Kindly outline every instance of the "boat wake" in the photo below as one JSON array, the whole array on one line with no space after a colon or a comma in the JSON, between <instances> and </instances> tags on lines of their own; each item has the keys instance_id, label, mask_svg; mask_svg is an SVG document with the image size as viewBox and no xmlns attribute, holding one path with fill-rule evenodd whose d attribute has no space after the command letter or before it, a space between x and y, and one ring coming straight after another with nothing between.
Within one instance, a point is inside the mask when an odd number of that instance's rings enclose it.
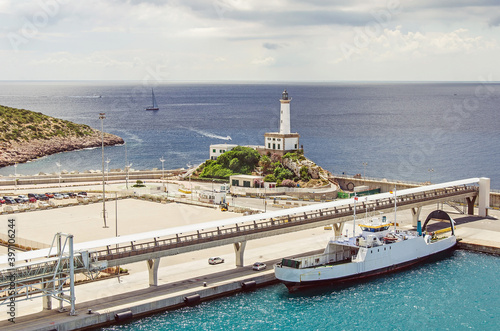
<instances>
[{"instance_id":1,"label":"boat wake","mask_svg":"<svg viewBox=\"0 0 500 331\"><path fill-rule=\"evenodd\" d=\"M208 132L192 128L188 128L188 129L197 133L201 135L206 137L211 138L229 141L233 139L229 136L226 136L226 137L218 135Z\"/></svg>"}]
</instances>

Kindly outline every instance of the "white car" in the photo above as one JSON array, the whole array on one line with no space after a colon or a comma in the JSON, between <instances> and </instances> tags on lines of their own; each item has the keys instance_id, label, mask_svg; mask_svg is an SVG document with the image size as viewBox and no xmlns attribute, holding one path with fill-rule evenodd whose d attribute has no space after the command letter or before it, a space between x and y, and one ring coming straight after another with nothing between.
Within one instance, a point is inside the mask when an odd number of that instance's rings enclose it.
<instances>
[{"instance_id":1,"label":"white car","mask_svg":"<svg viewBox=\"0 0 500 331\"><path fill-rule=\"evenodd\" d=\"M208 259L208 263L212 265L218 264L220 263L224 263L224 259L223 259L219 257L212 257Z\"/></svg>"},{"instance_id":2,"label":"white car","mask_svg":"<svg viewBox=\"0 0 500 331\"><path fill-rule=\"evenodd\" d=\"M266 269L266 267L267 267L265 263L259 262L257 262L253 264L252 269L258 271Z\"/></svg>"},{"instance_id":3,"label":"white car","mask_svg":"<svg viewBox=\"0 0 500 331\"><path fill-rule=\"evenodd\" d=\"M61 194L57 193L55 193L54 196L55 199L62 200L63 198L63 196Z\"/></svg>"}]
</instances>

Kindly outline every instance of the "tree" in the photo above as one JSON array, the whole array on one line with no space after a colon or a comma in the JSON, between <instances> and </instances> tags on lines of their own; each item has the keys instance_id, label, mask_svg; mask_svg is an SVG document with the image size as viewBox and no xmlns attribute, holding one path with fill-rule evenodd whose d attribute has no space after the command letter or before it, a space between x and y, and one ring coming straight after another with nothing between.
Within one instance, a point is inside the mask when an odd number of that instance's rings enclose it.
<instances>
[{"instance_id":1,"label":"tree","mask_svg":"<svg viewBox=\"0 0 500 331\"><path fill-rule=\"evenodd\" d=\"M264 174L268 174L271 168L271 161L269 157L265 155L263 155L260 160L259 163L262 168L262 170Z\"/></svg>"},{"instance_id":2,"label":"tree","mask_svg":"<svg viewBox=\"0 0 500 331\"><path fill-rule=\"evenodd\" d=\"M267 175L264 179L264 182L276 182L276 179L274 175L272 174Z\"/></svg>"},{"instance_id":3,"label":"tree","mask_svg":"<svg viewBox=\"0 0 500 331\"><path fill-rule=\"evenodd\" d=\"M307 166L302 166L300 169L300 177L305 181L306 181L310 180L309 169Z\"/></svg>"}]
</instances>

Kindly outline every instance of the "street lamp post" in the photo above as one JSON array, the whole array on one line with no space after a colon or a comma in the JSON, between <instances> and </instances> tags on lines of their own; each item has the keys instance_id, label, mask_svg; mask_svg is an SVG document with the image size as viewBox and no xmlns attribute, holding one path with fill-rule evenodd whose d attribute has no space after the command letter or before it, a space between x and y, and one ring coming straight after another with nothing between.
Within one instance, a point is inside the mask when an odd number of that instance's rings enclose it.
<instances>
[{"instance_id":1,"label":"street lamp post","mask_svg":"<svg viewBox=\"0 0 500 331\"><path fill-rule=\"evenodd\" d=\"M109 185L109 166L110 160L108 157L106 161L107 165L106 169L107 175L106 183L107 181Z\"/></svg>"},{"instance_id":2,"label":"street lamp post","mask_svg":"<svg viewBox=\"0 0 500 331\"><path fill-rule=\"evenodd\" d=\"M17 190L17 168L18 164L16 163L14 164L15 172L15 181L14 179L15 185L15 193Z\"/></svg>"},{"instance_id":3,"label":"street lamp post","mask_svg":"<svg viewBox=\"0 0 500 331\"><path fill-rule=\"evenodd\" d=\"M164 185L165 187L164 182L164 164L165 160L162 156L162 158L160 158L160 160L162 163L162 190L165 191L164 188L165 188ZM167 193L167 198L168 196L168 191Z\"/></svg>"},{"instance_id":4,"label":"street lamp post","mask_svg":"<svg viewBox=\"0 0 500 331\"><path fill-rule=\"evenodd\" d=\"M132 163L131 163L127 165L126 166L126 189L128 190L129 174L129 170L132 165Z\"/></svg>"},{"instance_id":5,"label":"street lamp post","mask_svg":"<svg viewBox=\"0 0 500 331\"><path fill-rule=\"evenodd\" d=\"M364 167L363 178L363 182L365 185L365 180L366 166L369 164L366 162L364 162L362 163Z\"/></svg>"},{"instance_id":6,"label":"street lamp post","mask_svg":"<svg viewBox=\"0 0 500 331\"><path fill-rule=\"evenodd\" d=\"M105 113L99 113L99 118L101 121L101 132L102 152L102 175L103 195L103 214L104 228L107 228L106 219L106 212L105 203L106 199L105 194L105 181L104 160L104 137L103 126L103 122L106 117L105 118Z\"/></svg>"},{"instance_id":7,"label":"street lamp post","mask_svg":"<svg viewBox=\"0 0 500 331\"><path fill-rule=\"evenodd\" d=\"M58 162L56 162L57 167L58 167L59 187L61 187L61 169L60 171L61 164Z\"/></svg>"},{"instance_id":8,"label":"street lamp post","mask_svg":"<svg viewBox=\"0 0 500 331\"><path fill-rule=\"evenodd\" d=\"M429 168L428 170L429 174L429 182L431 185L431 180L432 172L434 172L434 169L433 168Z\"/></svg>"},{"instance_id":9,"label":"street lamp post","mask_svg":"<svg viewBox=\"0 0 500 331\"><path fill-rule=\"evenodd\" d=\"M267 212L267 204L266 189L265 184L263 181L262 183L264 187L264 200L265 212Z\"/></svg>"}]
</instances>

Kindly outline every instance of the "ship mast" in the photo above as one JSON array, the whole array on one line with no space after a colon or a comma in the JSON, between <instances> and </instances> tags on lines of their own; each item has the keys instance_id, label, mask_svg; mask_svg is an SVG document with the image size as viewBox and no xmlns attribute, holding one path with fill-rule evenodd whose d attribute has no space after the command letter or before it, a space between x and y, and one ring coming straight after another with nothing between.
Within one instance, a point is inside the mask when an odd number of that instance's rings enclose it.
<instances>
[{"instance_id":1,"label":"ship mast","mask_svg":"<svg viewBox=\"0 0 500 331\"><path fill-rule=\"evenodd\" d=\"M354 197L354 204L353 221L353 238L355 237L356 217L356 202L358 199L355 192Z\"/></svg>"},{"instance_id":2,"label":"ship mast","mask_svg":"<svg viewBox=\"0 0 500 331\"><path fill-rule=\"evenodd\" d=\"M396 217L397 213L397 187L395 184L394 195L395 200L394 203L395 208L394 211L394 231L396 234L396 225L397 221Z\"/></svg>"}]
</instances>

